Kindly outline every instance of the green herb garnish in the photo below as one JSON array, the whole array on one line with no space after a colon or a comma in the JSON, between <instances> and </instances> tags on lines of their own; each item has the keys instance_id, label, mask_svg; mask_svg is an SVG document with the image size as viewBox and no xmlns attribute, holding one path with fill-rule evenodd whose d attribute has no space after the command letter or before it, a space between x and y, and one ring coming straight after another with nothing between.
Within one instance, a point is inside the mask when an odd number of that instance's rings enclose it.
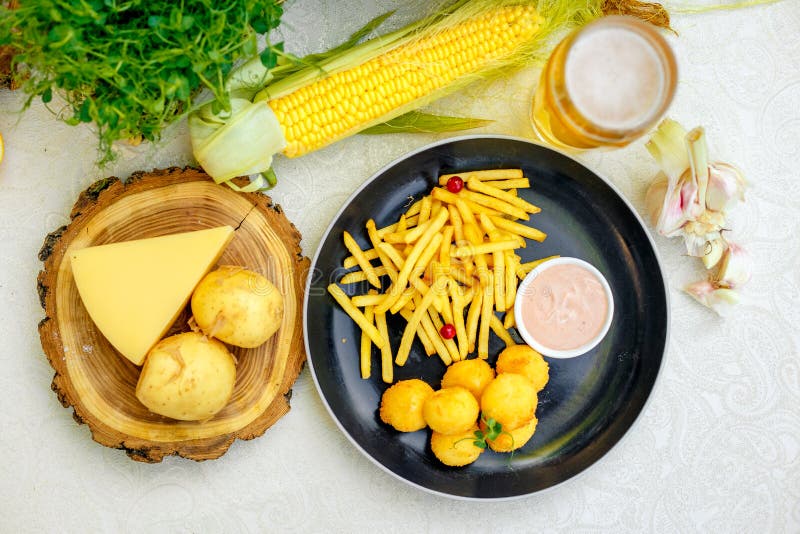
<instances>
[{"instance_id":1,"label":"green herb garnish","mask_svg":"<svg viewBox=\"0 0 800 534\"><path fill-rule=\"evenodd\" d=\"M66 109L53 109L56 114L70 124L93 122L96 126L103 163L112 159L111 143L120 139L157 139L164 127L191 110L194 98L205 88L209 90L217 108L230 110L229 97L223 83L237 60L259 56L257 37L277 27L282 13L281 0L185 0L174 2L170 0L26 0L16 9L0 8L0 46L7 45L13 50L21 89L29 95L26 107L37 97L50 104L56 92L67 101ZM269 46L259 55L265 66L272 66L282 51L281 43Z\"/></svg>"},{"instance_id":2,"label":"green herb garnish","mask_svg":"<svg viewBox=\"0 0 800 534\"><path fill-rule=\"evenodd\" d=\"M497 439L503 432L502 425L493 418L485 419L481 415L481 420L486 426L486 430L478 430L474 431L475 440L473 442L474 445L482 449L486 449L488 445L488 441Z\"/></svg>"}]
</instances>

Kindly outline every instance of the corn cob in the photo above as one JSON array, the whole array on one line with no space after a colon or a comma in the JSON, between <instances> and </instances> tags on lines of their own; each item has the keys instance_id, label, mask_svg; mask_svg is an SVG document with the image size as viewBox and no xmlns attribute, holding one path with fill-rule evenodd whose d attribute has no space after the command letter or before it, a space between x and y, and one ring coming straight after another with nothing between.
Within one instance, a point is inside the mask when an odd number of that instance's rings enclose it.
<instances>
[{"instance_id":1,"label":"corn cob","mask_svg":"<svg viewBox=\"0 0 800 534\"><path fill-rule=\"evenodd\" d=\"M236 176L261 174L270 178L272 156L277 153L297 157L353 134L399 117L476 80L495 77L525 65L535 58L555 32L575 24L581 24L600 15L600 0L456 0L448 8L420 22L330 55L320 55L306 69L281 64L267 72L257 61L246 64L229 78L231 94L231 112L215 113L212 106L202 107L190 116L189 122L194 154L200 164L218 182L229 182ZM255 189L267 182L255 180L250 188ZM546 20L539 15L539 7L546 11Z\"/></svg>"},{"instance_id":2,"label":"corn cob","mask_svg":"<svg viewBox=\"0 0 800 534\"><path fill-rule=\"evenodd\" d=\"M275 114L288 144L282 152L289 157L298 157L355 133L376 122L383 122L395 116L393 112L446 86L459 78L482 70L492 62L508 57L536 34L540 18L532 5L517 5L497 8L428 36L403 44L388 52L347 70L341 71L302 87L286 96L269 100L268 104Z\"/></svg>"}]
</instances>

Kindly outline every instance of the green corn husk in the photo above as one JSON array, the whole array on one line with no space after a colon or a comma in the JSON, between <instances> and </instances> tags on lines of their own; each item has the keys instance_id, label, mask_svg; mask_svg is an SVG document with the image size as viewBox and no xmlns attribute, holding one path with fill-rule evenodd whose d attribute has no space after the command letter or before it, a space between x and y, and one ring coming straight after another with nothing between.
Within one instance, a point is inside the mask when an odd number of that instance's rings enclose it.
<instances>
[{"instance_id":1,"label":"green corn husk","mask_svg":"<svg viewBox=\"0 0 800 534\"><path fill-rule=\"evenodd\" d=\"M494 61L481 71L460 77L450 84L359 127L372 133L420 131L435 132L477 127L482 119L443 117L426 114L409 114L418 108L478 80L494 79L534 62L545 60L554 36L571 28L582 25L601 16L604 0L458 0L431 16L388 34L360 43L362 37L373 30L391 14L386 14L371 21L344 43L328 52L299 59L286 54L278 65L268 70L254 61L231 73L228 89L238 98L232 100L234 112L227 114L216 113L207 106L192 114L189 121L193 147L197 159L216 181L225 182L236 176L266 172L271 166L273 155L285 148L285 140L275 121L252 120L261 115L252 111L252 107L268 108L264 102L281 97L331 74L354 67L397 47L494 8L510 5L534 5L542 19L538 33L510 56ZM250 120L239 120L238 114L246 115ZM423 127L414 128L414 122Z\"/></svg>"},{"instance_id":2,"label":"green corn husk","mask_svg":"<svg viewBox=\"0 0 800 534\"><path fill-rule=\"evenodd\" d=\"M492 120L463 117L459 117L439 115L414 110L390 120L362 130L360 134L373 135L400 133L436 133L467 130L481 127L493 122Z\"/></svg>"}]
</instances>

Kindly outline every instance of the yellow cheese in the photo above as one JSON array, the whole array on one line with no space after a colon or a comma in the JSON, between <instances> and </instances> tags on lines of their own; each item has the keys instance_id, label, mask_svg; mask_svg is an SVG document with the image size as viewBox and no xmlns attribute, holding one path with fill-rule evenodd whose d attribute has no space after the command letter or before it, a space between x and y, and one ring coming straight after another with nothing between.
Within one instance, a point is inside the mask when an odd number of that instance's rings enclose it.
<instances>
[{"instance_id":1,"label":"yellow cheese","mask_svg":"<svg viewBox=\"0 0 800 534\"><path fill-rule=\"evenodd\" d=\"M85 248L71 253L71 267L80 296L92 320L107 339L121 354L137 365L141 365L147 353L163 336L186 305L194 289L202 278L214 265L233 236L233 227L224 226L216 228Z\"/></svg>"}]
</instances>

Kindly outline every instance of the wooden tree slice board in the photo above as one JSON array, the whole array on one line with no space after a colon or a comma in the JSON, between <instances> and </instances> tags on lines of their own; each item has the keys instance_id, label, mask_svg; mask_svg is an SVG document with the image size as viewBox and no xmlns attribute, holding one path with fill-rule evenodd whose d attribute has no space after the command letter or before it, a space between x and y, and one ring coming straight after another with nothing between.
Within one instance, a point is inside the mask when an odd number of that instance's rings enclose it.
<instances>
[{"instance_id":1,"label":"wooden tree slice board","mask_svg":"<svg viewBox=\"0 0 800 534\"><path fill-rule=\"evenodd\" d=\"M46 315L39 326L42 347L55 371L52 387L64 407L73 407L76 421L89 425L94 440L106 446L124 450L134 461L157 462L172 454L195 460L213 459L223 455L236 438L248 440L257 437L288 412L291 389L305 361L302 327L302 301L309 260L301 254L301 235L269 197L256 193L244 194L216 184L200 170L173 168L134 174L125 184L114 177L98 181L80 195L72 210L70 223L47 236L39 256L45 265L38 278L38 292ZM235 228L234 238L223 253L218 264L238 265L266 275L283 293L285 309L282 325L273 337L257 349L229 348L238 361L235 389L229 404L209 422L181 422L151 413L134 396L140 369L121 356L95 327L81 301L70 269L69 254L72 249L214 227L227 224ZM167 335L188 330L189 310L185 310Z\"/></svg>"}]
</instances>

